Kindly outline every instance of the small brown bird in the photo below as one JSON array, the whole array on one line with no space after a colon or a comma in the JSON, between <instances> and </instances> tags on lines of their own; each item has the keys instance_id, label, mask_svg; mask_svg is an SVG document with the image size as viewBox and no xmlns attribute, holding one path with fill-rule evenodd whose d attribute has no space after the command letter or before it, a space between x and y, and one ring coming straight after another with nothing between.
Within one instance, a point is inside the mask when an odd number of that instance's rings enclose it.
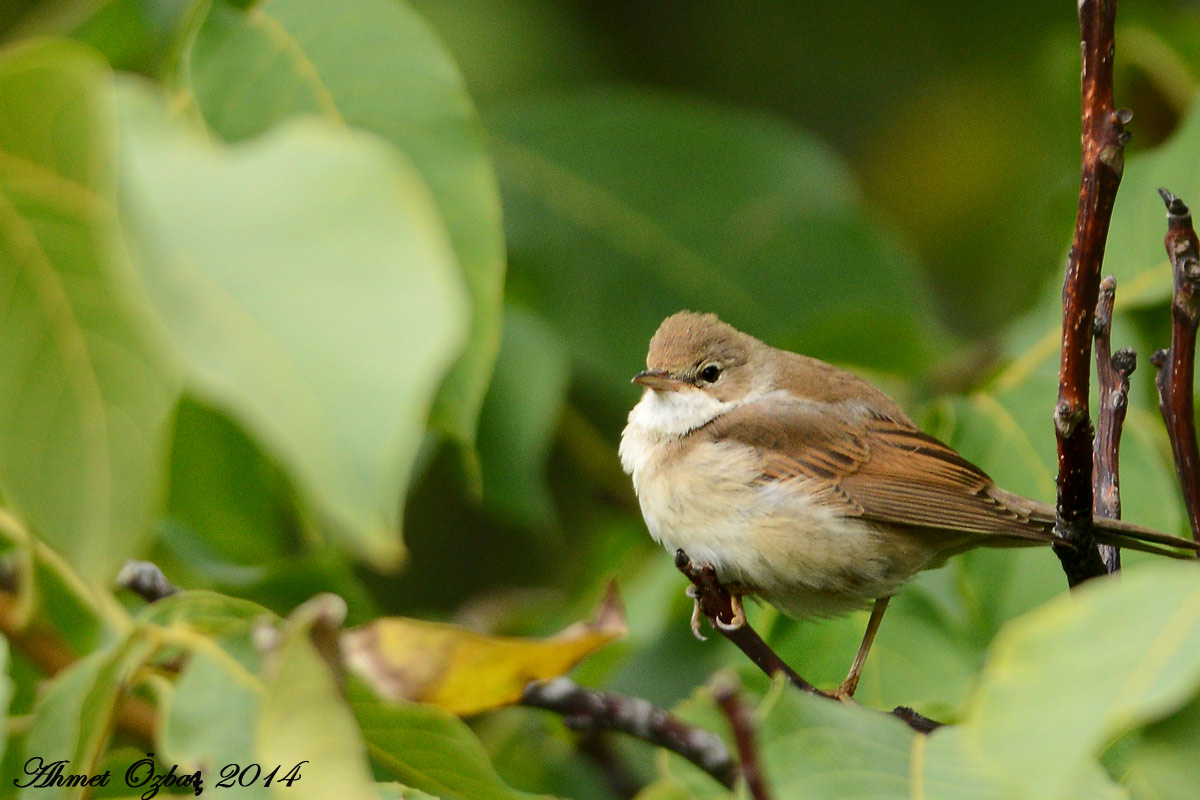
<instances>
[{"instance_id":1,"label":"small brown bird","mask_svg":"<svg viewBox=\"0 0 1200 800\"><path fill-rule=\"evenodd\" d=\"M632 380L647 389L631 413L620 443L621 462L632 478L647 526L654 538L672 552L682 548L694 562L711 564L719 580L736 596L757 595L790 616L804 618L838 615L874 603L867 630L849 674L836 693L846 699L854 694L862 667L890 597L919 571L941 565L949 556L977 547L1010 547L1053 543L1054 508L997 488L989 476L943 443L921 431L892 399L863 379L818 360L771 347L707 314L680 312L664 320L650 342L646 369ZM1096 519L1096 539L1104 544L1170 554L1163 546L1194 552L1196 543L1115 520Z\"/></svg>"}]
</instances>

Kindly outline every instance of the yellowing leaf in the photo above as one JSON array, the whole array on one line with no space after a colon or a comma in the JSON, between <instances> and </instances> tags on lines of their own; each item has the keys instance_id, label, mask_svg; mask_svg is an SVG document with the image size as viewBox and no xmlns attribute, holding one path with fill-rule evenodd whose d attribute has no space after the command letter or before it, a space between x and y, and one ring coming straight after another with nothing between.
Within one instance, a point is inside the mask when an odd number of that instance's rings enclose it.
<instances>
[{"instance_id":1,"label":"yellowing leaf","mask_svg":"<svg viewBox=\"0 0 1200 800\"><path fill-rule=\"evenodd\" d=\"M626 633L625 614L612 584L592 623L577 622L547 640L487 636L457 626L403 618L383 618L345 633L342 642L347 666L366 680L382 696L392 699L406 699L436 705L459 715L467 715L517 702L528 682L561 676L593 651Z\"/></svg>"}]
</instances>

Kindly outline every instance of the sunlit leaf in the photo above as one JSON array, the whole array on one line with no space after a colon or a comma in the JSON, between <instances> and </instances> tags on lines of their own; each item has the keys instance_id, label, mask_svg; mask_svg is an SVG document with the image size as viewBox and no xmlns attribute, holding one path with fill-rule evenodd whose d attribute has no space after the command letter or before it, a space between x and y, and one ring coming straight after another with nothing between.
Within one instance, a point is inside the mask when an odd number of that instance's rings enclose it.
<instances>
[{"instance_id":1,"label":"sunlit leaf","mask_svg":"<svg viewBox=\"0 0 1200 800\"><path fill-rule=\"evenodd\" d=\"M201 771L210 787L222 778L221 771L230 764L246 765L254 751L254 725L262 705L262 688L249 683L224 660L218 661L209 653L198 651L190 654L183 670L163 704L159 744L161 759L180 764L181 772ZM238 795L251 800L262 800L270 795L260 783L238 788Z\"/></svg>"},{"instance_id":2,"label":"sunlit leaf","mask_svg":"<svg viewBox=\"0 0 1200 800\"><path fill-rule=\"evenodd\" d=\"M1010 794L1031 800L1062 797L1072 774L1086 765L1110 737L1175 710L1195 695L1200 683L1200 574L1193 564L1164 563L1131 569L1117 579L1102 580L1047 604L1003 630L991 652L978 689L967 708L964 727L968 749L987 764Z\"/></svg>"},{"instance_id":3,"label":"sunlit leaf","mask_svg":"<svg viewBox=\"0 0 1200 800\"><path fill-rule=\"evenodd\" d=\"M318 652L323 643L337 645L333 628L345 615L345 606L326 594L301 607L282 626L282 639L270 652L266 689L256 730L258 763L272 768L281 764L284 772L299 764L301 779L289 785L273 783L271 796L299 800L325 800L338 796L366 798L377 794L367 762L365 744L327 660Z\"/></svg>"},{"instance_id":4,"label":"sunlit leaf","mask_svg":"<svg viewBox=\"0 0 1200 800\"><path fill-rule=\"evenodd\" d=\"M133 233L144 246L139 264L145 283L187 365L194 392L244 425L286 472L306 500L332 522L335 533L379 566L395 566L403 551L397 532L400 507L436 387L464 341L467 308L455 259L422 179L391 150L373 137L310 120L285 125L252 142L233 147L214 146L185 125L170 122L161 101L129 85L123 93L126 175Z\"/></svg>"},{"instance_id":5,"label":"sunlit leaf","mask_svg":"<svg viewBox=\"0 0 1200 800\"><path fill-rule=\"evenodd\" d=\"M0 96L4 97L4 122L0 127L0 311L0 489L18 515L88 579L111 579L123 559L137 554L150 534L149 515L156 503L165 424L178 387L167 360L154 344L152 317L134 286L117 227L114 116L108 70L89 50L64 42L45 41L9 49L0 59Z\"/></svg>"},{"instance_id":6,"label":"sunlit leaf","mask_svg":"<svg viewBox=\"0 0 1200 800\"><path fill-rule=\"evenodd\" d=\"M504 249L498 193L481 128L457 67L423 20L401 0L269 0L244 12L216 3L188 54L188 74L201 114L220 135L234 142L259 134L290 115L317 113L334 122L374 132L402 150L430 187L466 278L472 303L470 343L444 384L434 411L434 424L464 443L473 443L477 418L500 341L500 318L504 265Z\"/></svg>"},{"instance_id":7,"label":"sunlit leaf","mask_svg":"<svg viewBox=\"0 0 1200 800\"><path fill-rule=\"evenodd\" d=\"M487 636L456 626L413 619L385 618L346 633L342 640L348 665L385 697L430 703L462 716L517 702L528 682L560 676L588 654L625 633L624 613L613 587L592 622L574 624L549 639L523 639Z\"/></svg>"}]
</instances>

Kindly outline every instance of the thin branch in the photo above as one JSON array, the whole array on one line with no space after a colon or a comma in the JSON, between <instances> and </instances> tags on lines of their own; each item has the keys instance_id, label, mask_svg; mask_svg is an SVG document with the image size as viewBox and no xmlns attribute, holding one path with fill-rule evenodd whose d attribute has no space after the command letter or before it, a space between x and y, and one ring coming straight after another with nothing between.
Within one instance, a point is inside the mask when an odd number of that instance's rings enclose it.
<instances>
[{"instance_id":1,"label":"thin branch","mask_svg":"<svg viewBox=\"0 0 1200 800\"><path fill-rule=\"evenodd\" d=\"M1099 394L1098 428L1093 453L1093 511L1096 516L1119 520L1121 513L1119 471L1119 445L1128 404L1130 376L1136 367L1136 354L1131 348L1123 348L1114 355L1111 351L1111 332L1116 283L1111 275L1102 280L1094 327L1095 353ZM1114 546L1100 545L1099 551L1108 573L1120 570L1120 549Z\"/></svg>"},{"instance_id":2,"label":"thin branch","mask_svg":"<svg viewBox=\"0 0 1200 800\"><path fill-rule=\"evenodd\" d=\"M1168 210L1168 230L1164 241L1174 272L1171 343L1167 351L1157 351L1151 361L1160 369L1156 380L1160 408L1168 433L1194 539L1200 539L1200 469L1194 413L1193 384L1197 328L1200 317L1200 250L1189 210L1182 200L1164 189L1159 189Z\"/></svg>"},{"instance_id":3,"label":"thin branch","mask_svg":"<svg viewBox=\"0 0 1200 800\"><path fill-rule=\"evenodd\" d=\"M838 698L817 688L800 676L770 648L744 618L735 614L731 595L715 576L715 572L710 565L696 566L683 550L676 550L675 565L692 582L694 589L690 594L695 598L701 611L715 629L738 647L767 675L782 674L800 690L840 703ZM899 706L889 712L920 733L927 734L943 725L939 722L922 716L909 707Z\"/></svg>"},{"instance_id":4,"label":"thin branch","mask_svg":"<svg viewBox=\"0 0 1200 800\"><path fill-rule=\"evenodd\" d=\"M714 681L713 690L714 699L727 717L739 755L740 773L753 800L770 800L771 795L767 788L758 753L758 744L751 717L738 695L739 686L736 677L726 674L720 676Z\"/></svg>"},{"instance_id":5,"label":"thin branch","mask_svg":"<svg viewBox=\"0 0 1200 800\"><path fill-rule=\"evenodd\" d=\"M561 677L546 681L535 681L526 686L521 703L561 714L567 726L577 731L619 731L672 751L691 762L728 788L733 788L736 766L722 739L714 733L688 724L643 699L583 688L567 678Z\"/></svg>"},{"instance_id":6,"label":"thin branch","mask_svg":"<svg viewBox=\"0 0 1200 800\"><path fill-rule=\"evenodd\" d=\"M1082 169L1080 195L1074 238L1067 266L1063 292L1063 325L1058 398L1054 413L1058 453L1058 497L1055 533L1065 543L1054 547L1071 586L1108 571L1096 548L1092 526L1092 468L1093 434L1088 405L1093 319L1098 298L1101 266L1113 206L1123 170L1124 146L1128 138L1123 126L1131 119L1128 111L1113 108L1113 75L1115 0L1081 0L1078 5L1082 48Z\"/></svg>"}]
</instances>

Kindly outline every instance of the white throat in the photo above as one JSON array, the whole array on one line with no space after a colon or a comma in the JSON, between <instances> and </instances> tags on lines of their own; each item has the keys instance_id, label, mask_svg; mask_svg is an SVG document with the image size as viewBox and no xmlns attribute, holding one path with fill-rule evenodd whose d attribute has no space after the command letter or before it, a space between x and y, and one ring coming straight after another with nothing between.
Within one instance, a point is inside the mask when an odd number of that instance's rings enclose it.
<instances>
[{"instance_id":1,"label":"white throat","mask_svg":"<svg viewBox=\"0 0 1200 800\"><path fill-rule=\"evenodd\" d=\"M660 392L648 389L630 412L627 425L623 432L619 450L622 466L627 473L635 477L648 464L653 446L667 440L676 439L706 424L740 404L732 402L723 402L696 388L686 387L676 391Z\"/></svg>"}]
</instances>

